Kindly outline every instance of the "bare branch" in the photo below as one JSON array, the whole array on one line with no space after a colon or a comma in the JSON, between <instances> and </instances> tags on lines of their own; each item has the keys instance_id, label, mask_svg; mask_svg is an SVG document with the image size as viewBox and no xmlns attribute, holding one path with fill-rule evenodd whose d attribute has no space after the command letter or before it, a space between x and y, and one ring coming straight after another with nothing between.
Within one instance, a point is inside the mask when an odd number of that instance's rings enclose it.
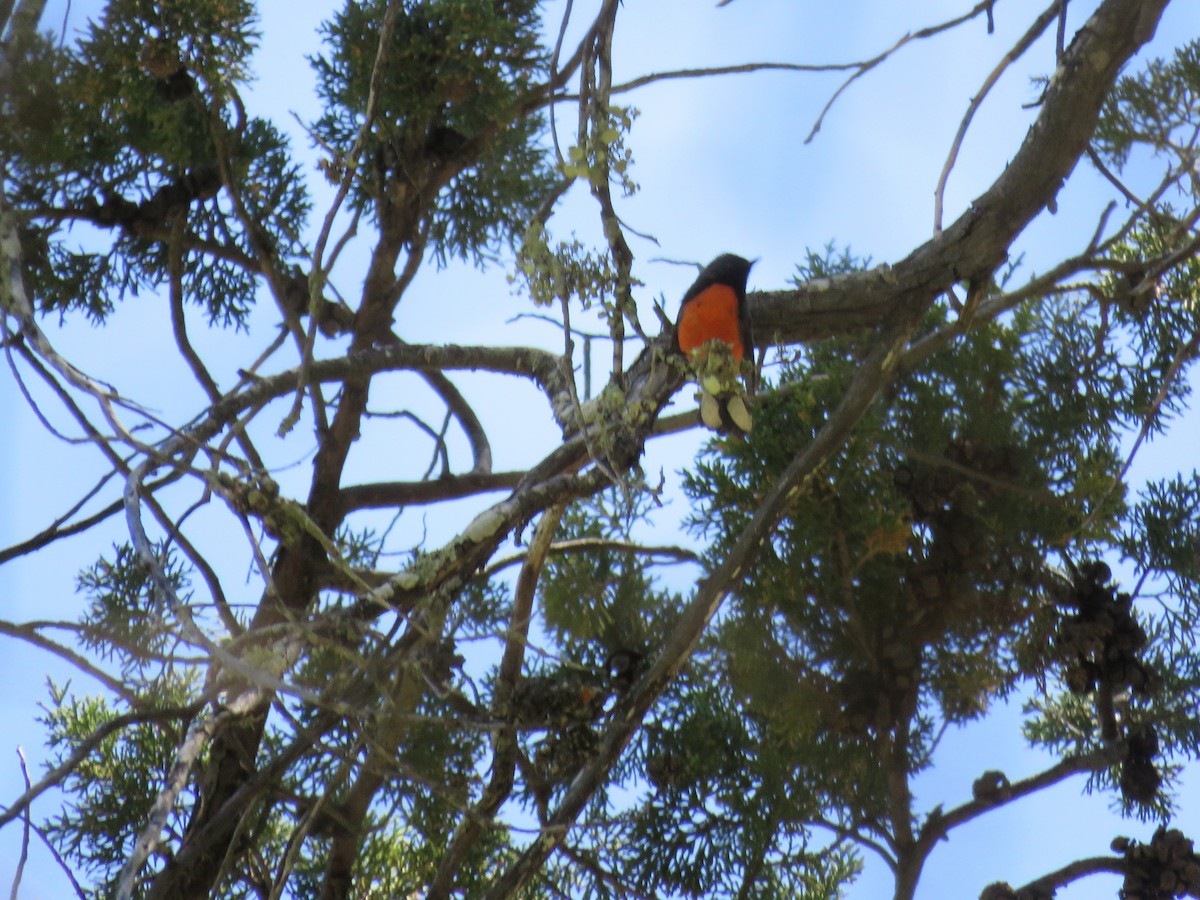
<instances>
[{"instance_id":1,"label":"bare branch","mask_svg":"<svg viewBox=\"0 0 1200 900\"><path fill-rule=\"evenodd\" d=\"M10 895L11 900L18 900L19 892L24 870L28 855L31 827L31 822L28 807L23 812L24 826L20 852L13 879ZM26 758L23 750L19 745L16 751L27 794L31 789L31 783Z\"/></svg>"},{"instance_id":2,"label":"bare branch","mask_svg":"<svg viewBox=\"0 0 1200 900\"><path fill-rule=\"evenodd\" d=\"M341 490L342 510L346 513L364 509L375 509L428 504L483 493L515 488L526 473L519 471L497 473L453 475L422 481L406 482L388 482L349 486Z\"/></svg>"},{"instance_id":3,"label":"bare branch","mask_svg":"<svg viewBox=\"0 0 1200 900\"><path fill-rule=\"evenodd\" d=\"M1094 857L1076 860L1057 870L1030 882L1019 890L1020 896L1043 897L1053 897L1058 889L1089 875L1103 873L1123 875L1126 868L1124 860L1117 857Z\"/></svg>"},{"instance_id":4,"label":"bare branch","mask_svg":"<svg viewBox=\"0 0 1200 900\"><path fill-rule=\"evenodd\" d=\"M928 38L949 30L986 12L990 20L992 7L996 0L981 0L975 7L960 16L937 25L927 27L905 35L889 48L875 57L853 66L855 71L834 93L825 105L804 142L806 144L810 143L820 131L825 117L842 93L855 81L888 59L891 55L910 42Z\"/></svg>"},{"instance_id":5,"label":"bare branch","mask_svg":"<svg viewBox=\"0 0 1200 900\"><path fill-rule=\"evenodd\" d=\"M987 77L980 89L972 99L955 135L950 152L941 172L935 191L934 234L940 233L942 226L942 215L945 187L973 117L992 88L1008 68L1023 55L1058 15L1059 11L1064 5L1064 0L1056 0L1042 14L1037 17L1014 47L1010 49Z\"/></svg>"},{"instance_id":6,"label":"bare branch","mask_svg":"<svg viewBox=\"0 0 1200 900\"><path fill-rule=\"evenodd\" d=\"M1004 787L991 796L975 799L940 815L930 817L920 830L918 841L924 850L928 851L954 828L969 822L986 812L1030 795L1079 773L1096 771L1114 763L1114 748L1106 747L1082 755L1065 758L1044 771Z\"/></svg>"},{"instance_id":7,"label":"bare branch","mask_svg":"<svg viewBox=\"0 0 1200 900\"><path fill-rule=\"evenodd\" d=\"M72 664L81 671L95 679L117 695L131 699L129 690L123 682L113 677L73 649L50 639L41 634L38 624L29 623L21 624L0 620L0 633L12 637L17 638L41 649L49 651L59 658Z\"/></svg>"},{"instance_id":8,"label":"bare branch","mask_svg":"<svg viewBox=\"0 0 1200 900\"><path fill-rule=\"evenodd\" d=\"M822 72L857 70L867 63L860 62L825 64L799 64L776 62L755 62L723 66L701 67L652 73L613 86L611 93L616 94L628 92L647 85L670 80L702 78L733 74L744 74L763 71Z\"/></svg>"}]
</instances>

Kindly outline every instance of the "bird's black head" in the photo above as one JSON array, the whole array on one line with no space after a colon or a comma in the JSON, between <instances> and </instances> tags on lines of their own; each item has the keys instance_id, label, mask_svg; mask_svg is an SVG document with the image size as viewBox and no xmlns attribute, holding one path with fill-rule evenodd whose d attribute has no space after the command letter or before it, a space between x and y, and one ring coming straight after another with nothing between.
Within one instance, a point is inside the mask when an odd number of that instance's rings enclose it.
<instances>
[{"instance_id":1,"label":"bird's black head","mask_svg":"<svg viewBox=\"0 0 1200 900\"><path fill-rule=\"evenodd\" d=\"M705 267L700 276L699 280L708 283L725 284L741 292L745 290L749 272L755 261L751 261L737 255L728 252L717 257Z\"/></svg>"}]
</instances>

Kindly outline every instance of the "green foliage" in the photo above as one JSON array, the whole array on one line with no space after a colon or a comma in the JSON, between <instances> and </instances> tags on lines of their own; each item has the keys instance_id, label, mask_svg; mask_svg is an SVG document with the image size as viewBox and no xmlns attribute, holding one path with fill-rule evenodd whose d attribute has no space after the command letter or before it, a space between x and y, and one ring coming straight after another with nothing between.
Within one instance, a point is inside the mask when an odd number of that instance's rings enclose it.
<instances>
[{"instance_id":1,"label":"green foliage","mask_svg":"<svg viewBox=\"0 0 1200 900\"><path fill-rule=\"evenodd\" d=\"M623 510L621 496L614 490L575 504L565 513L560 530L561 540L588 546L585 551L564 553L548 559L541 587L545 626L570 655L585 654L595 663L601 663L607 654L620 650L646 651L653 644L653 636L668 625L679 598L659 591L647 569L645 557L628 548L629 529L647 512L644 499L635 510Z\"/></svg>"},{"instance_id":2,"label":"green foliage","mask_svg":"<svg viewBox=\"0 0 1200 900\"><path fill-rule=\"evenodd\" d=\"M165 286L172 227L181 216L184 221L178 252L184 255L184 296L204 307L211 323L242 325L255 298L254 257L280 259L300 252L298 238L310 208L298 167L289 160L287 142L277 128L259 119L246 120L236 91L246 80L256 40L253 5L243 0L159 3L146 0L114 0L77 46L57 47L45 39L30 40L0 98L0 109L8 126L0 136L0 154L7 162L5 191L21 213L46 224L28 226L23 236L26 276L41 311L64 313L79 311L101 323L121 299ZM246 209L246 219L230 214L230 194ZM215 256L194 251L199 246L218 250ZM92 227L72 235L81 222Z\"/></svg>"},{"instance_id":3,"label":"green foliage","mask_svg":"<svg viewBox=\"0 0 1200 900\"><path fill-rule=\"evenodd\" d=\"M611 298L617 277L609 256L588 249L577 237L551 246L546 229L541 222L534 221L525 230L517 258L516 268L524 283L529 296L536 305L550 306L558 302L577 301L584 310L597 302L602 303Z\"/></svg>"},{"instance_id":4,"label":"green foliage","mask_svg":"<svg viewBox=\"0 0 1200 900\"><path fill-rule=\"evenodd\" d=\"M1121 549L1125 556L1135 562L1137 574L1152 576L1156 582L1161 582L1167 594L1182 605L1181 612L1190 617L1200 613L1200 527L1200 474L1194 472L1187 479L1181 475L1147 484L1131 511L1121 537Z\"/></svg>"},{"instance_id":5,"label":"green foliage","mask_svg":"<svg viewBox=\"0 0 1200 900\"><path fill-rule=\"evenodd\" d=\"M63 790L72 800L44 824L45 831L60 854L87 874L94 884L94 897L111 896L118 876L132 849L137 826L144 823L168 772L187 723L184 716L175 716L156 721L142 721L114 731L98 743L63 782ZM96 697L73 697L63 688L50 685L50 702L40 720L47 730L50 767L58 765L119 713L112 704ZM147 713L191 702L191 686L184 680L165 678L159 682L153 702L139 712ZM185 814L178 810L169 817L169 827L180 831L185 823Z\"/></svg>"},{"instance_id":6,"label":"green foliage","mask_svg":"<svg viewBox=\"0 0 1200 900\"><path fill-rule=\"evenodd\" d=\"M748 891L750 896L831 898L857 871L858 862L841 850L830 851L807 830L820 805L802 772L781 779L779 769L759 762L787 757L814 734L777 733L766 737L765 722L747 720L747 707L733 699L723 675L727 646L707 639L660 701L652 725L640 733L631 754L620 764L616 782L633 787L637 796L610 828L586 839L586 847L609 871L620 872L637 891L649 895L716 896ZM606 655L622 649L649 650L674 619L680 599L656 588L643 558L623 548L646 510L624 507L620 497L614 491L571 507L563 518L562 542L576 549L550 557L542 583L543 625L579 672L597 669ZM596 881L591 889L595 896L607 896L608 886ZM531 756L547 744L543 738L529 742ZM778 673L751 665L768 682ZM571 673L546 668L561 680ZM825 753L806 746L804 754Z\"/></svg>"},{"instance_id":7,"label":"green foliage","mask_svg":"<svg viewBox=\"0 0 1200 900\"><path fill-rule=\"evenodd\" d=\"M843 451L812 476L712 633L713 672L736 703L724 719L739 732L721 740L742 755L734 777L693 772L695 760L712 758L701 737L681 727L673 732L674 778L691 779L706 797L752 792L744 781L791 785L809 798L808 819L828 815L846 823L884 820L890 795L878 762L884 747L905 748L896 762L912 773L928 765L943 727L967 723L1016 690L1048 689L1030 737L1059 751L1084 752L1102 742L1094 706L1063 687L1065 660L1046 652L1063 620L1044 591L1057 561L1123 551L1177 589L1194 623L1195 561L1187 536L1195 529L1196 488L1184 482L1153 488L1133 511L1124 504L1122 441L1141 426L1187 333L1195 328L1190 297L1136 313L1070 295L1041 298L971 332L904 374L868 414ZM684 480L697 506L690 526L712 540L710 559L721 560L780 472L814 438L853 375L860 350L852 340L824 341L783 367L777 390L755 405L755 430L746 441L716 440ZM1172 688L1134 695L1118 718L1123 734L1153 722L1157 744L1146 757L1152 793L1129 786L1129 763L1113 764L1095 783L1122 791L1124 808L1143 815L1168 810L1171 758L1194 753L1198 723L1194 702L1197 668L1182 621L1177 638L1148 622L1147 671L1172 673ZM798 276L805 281L857 268L862 264L831 247L809 255ZM1187 398L1182 378L1168 389L1153 428ZM721 705L717 691L681 705L706 716ZM934 312L924 328L945 327L949 311Z\"/></svg>"},{"instance_id":8,"label":"green foliage","mask_svg":"<svg viewBox=\"0 0 1200 900\"><path fill-rule=\"evenodd\" d=\"M125 678L140 681L158 671L169 654L172 642L170 623L172 614L147 565L129 544L115 545L112 560L102 559L78 575L77 590L89 596L90 604L83 620L82 640L84 645L102 658L119 662ZM187 597L188 579L183 567L172 552L163 552L160 548L158 562L175 592L183 598Z\"/></svg>"},{"instance_id":9,"label":"green foliage","mask_svg":"<svg viewBox=\"0 0 1200 900\"><path fill-rule=\"evenodd\" d=\"M372 126L360 151L361 176L351 182L356 203L373 215L383 231L399 228L402 239L414 240L417 230L428 238L439 261L455 256L481 263L500 247L517 239L548 192L552 176L537 140L542 121L522 108L536 79L545 72L536 3L526 0L441 0L401 3L391 44L378 57L379 27L387 4L379 0L350 0L324 31L329 51L313 60L326 110L315 131L334 156L325 162L331 179L342 179L367 111L377 59L381 59Z\"/></svg>"},{"instance_id":10,"label":"green foliage","mask_svg":"<svg viewBox=\"0 0 1200 900\"><path fill-rule=\"evenodd\" d=\"M1119 167L1126 165L1134 145L1145 145L1157 153L1174 153L1176 148L1186 145L1200 109L1200 41L1194 40L1177 48L1171 60L1154 59L1133 74L1123 77L1107 98L1094 140L1097 148L1107 159Z\"/></svg>"},{"instance_id":11,"label":"green foliage","mask_svg":"<svg viewBox=\"0 0 1200 900\"><path fill-rule=\"evenodd\" d=\"M737 895L749 890L752 896L833 898L859 868L851 854L829 847L811 833L811 825L823 809L802 765L792 777L780 778L779 760L786 757L833 763L814 734L772 734L764 721L747 715L747 709L729 691L722 672L722 649L709 640L663 699L654 723L642 733L636 750L641 776L650 785L646 795L629 815L627 828L613 853L615 869L630 872L636 886L644 893L668 893L692 897Z\"/></svg>"}]
</instances>

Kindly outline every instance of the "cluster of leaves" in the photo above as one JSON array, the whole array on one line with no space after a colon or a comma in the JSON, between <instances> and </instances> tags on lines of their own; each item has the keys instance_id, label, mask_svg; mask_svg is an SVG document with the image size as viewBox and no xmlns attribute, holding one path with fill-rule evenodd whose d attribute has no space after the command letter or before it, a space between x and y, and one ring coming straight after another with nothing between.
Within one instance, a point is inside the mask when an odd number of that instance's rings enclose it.
<instances>
[{"instance_id":1,"label":"cluster of leaves","mask_svg":"<svg viewBox=\"0 0 1200 900\"><path fill-rule=\"evenodd\" d=\"M126 682L149 688L171 656L175 639L171 613L165 606L163 594L153 577L150 569L128 543L114 546L112 560L102 558L77 577L77 588L90 597L90 605L82 620L81 638L83 645L103 659L118 661ZM156 551L161 569L176 596L187 597L189 592L188 572L174 553L160 547Z\"/></svg>"},{"instance_id":2,"label":"cluster of leaves","mask_svg":"<svg viewBox=\"0 0 1200 900\"><path fill-rule=\"evenodd\" d=\"M30 35L0 96L6 127L0 138L0 153L7 161L5 193L29 222L22 237L27 277L42 311L84 311L93 321L102 321L122 298L166 283L171 252L182 254L185 297L204 306L211 323L242 325L254 301L256 256L282 259L299 253L298 237L310 207L297 165L290 161L286 138L269 122L246 118L236 91L246 81L256 38L252 3L205 0L197 3L114 0L77 45L67 47ZM173 227L182 224L181 246L169 250ZM80 236L68 232L78 221L96 226Z\"/></svg>"},{"instance_id":3,"label":"cluster of leaves","mask_svg":"<svg viewBox=\"0 0 1200 900\"><path fill-rule=\"evenodd\" d=\"M531 0L441 0L401 3L390 44L378 54L378 28L387 5L383 0L350 0L324 30L328 51L313 61L327 111L316 125L316 134L332 156L327 162L328 174L340 181L359 135L370 99L376 118L361 148L362 178L354 180L353 195L383 228L420 229L441 261L454 255L483 263L498 246L516 240L548 192L552 177L544 149L535 140L542 128L541 118L531 114L534 85L548 68L540 43L537 4Z\"/></svg>"},{"instance_id":4,"label":"cluster of leaves","mask_svg":"<svg viewBox=\"0 0 1200 900\"><path fill-rule=\"evenodd\" d=\"M47 731L48 764L55 767L90 743L91 748L63 782L62 788L72 800L43 824L45 832L60 854L90 876L100 896L114 893L118 874L130 855L136 834L130 823L144 822L161 788L195 707L191 706L194 687L187 679L168 677L159 680L153 698L147 700L139 711L142 720L121 723L114 705L96 697L73 697L66 689L51 685L50 700L40 721ZM182 810L171 812L169 827L180 831L185 823ZM96 743L95 735L105 735Z\"/></svg>"},{"instance_id":5,"label":"cluster of leaves","mask_svg":"<svg viewBox=\"0 0 1200 900\"><path fill-rule=\"evenodd\" d=\"M1152 60L1139 72L1122 78L1107 99L1095 136L1096 148L1112 163L1124 167L1135 145L1145 145L1157 153L1174 153L1194 139L1191 133L1200 110L1200 41L1194 40L1177 48L1173 58Z\"/></svg>"}]
</instances>

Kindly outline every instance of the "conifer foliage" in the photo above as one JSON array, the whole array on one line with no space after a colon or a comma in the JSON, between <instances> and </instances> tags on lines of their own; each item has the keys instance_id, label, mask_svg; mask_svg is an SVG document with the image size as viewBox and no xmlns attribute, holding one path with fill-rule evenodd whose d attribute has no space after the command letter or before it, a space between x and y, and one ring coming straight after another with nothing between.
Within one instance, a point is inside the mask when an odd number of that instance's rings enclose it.
<instances>
[{"instance_id":1,"label":"conifer foliage","mask_svg":"<svg viewBox=\"0 0 1200 900\"><path fill-rule=\"evenodd\" d=\"M321 112L308 121L250 103L263 34L250 0L110 0L76 39L52 34L37 0L0 4L0 341L23 406L97 478L70 507L22 521L0 564L75 556L76 617L0 619L0 640L36 646L77 681L53 680L42 704L46 767L0 804L0 826L42 841L81 897L837 897L871 854L888 862L899 900L914 898L926 862L960 826L1069 778L1114 800L1113 832L1154 820L1159 829L1015 886L999 871L985 898L1039 898L1100 872L1120 875L1123 898L1200 897L1200 865L1190 837L1174 826L1180 772L1200 755L1200 478L1190 457L1163 479L1135 482L1131 460L1185 412L1200 339L1199 41L1182 39L1163 59L1140 56L1169 0L1109 0L1049 6L998 59L1000 73L1033 44L1046 60L1028 134L989 188L954 219L921 246L881 265L839 249L797 250L793 282L748 294L762 369L751 435L712 435L678 475L688 512L641 465L650 442L700 425L695 414L663 411L694 373L671 347L671 315L643 285L654 250L620 215L633 181L633 89L714 72L619 72L620 1L547 5L531 0L347 0L331 8L312 65ZM937 765L941 737L985 718L1006 700L1025 706L1024 735L1056 761L1042 771L965 773L958 806L921 807L913 780ZM448 292L438 310L445 335L427 343L404 307L417 278L435 281L455 266L504 273L494 302L557 324L559 344L453 343L470 311ZM1057 263L1035 274L1020 266L1018 238L1078 169L1098 174L1113 203ZM92 371L61 348L86 329L101 342L143 309L145 341L124 363L170 358L185 403L159 410L122 391L126 371ZM493 450L523 419L482 402L502 388L561 432L542 447L520 436L523 468L498 470ZM850 83L911 42L1016 14L989 0L844 70ZM595 236L555 237L560 209L590 203Z\"/></svg>"}]
</instances>

